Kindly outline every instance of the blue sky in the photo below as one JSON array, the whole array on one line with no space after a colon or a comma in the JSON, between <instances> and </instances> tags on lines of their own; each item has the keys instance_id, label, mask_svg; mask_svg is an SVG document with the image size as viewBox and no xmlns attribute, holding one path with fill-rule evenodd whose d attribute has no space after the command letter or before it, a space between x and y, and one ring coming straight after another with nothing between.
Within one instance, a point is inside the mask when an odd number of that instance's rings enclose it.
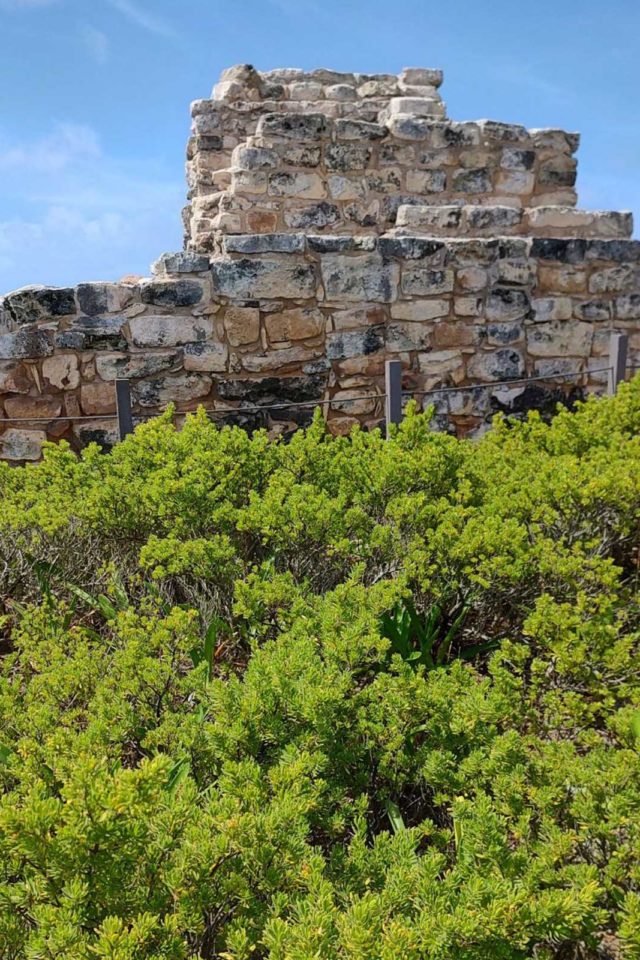
<instances>
[{"instance_id":1,"label":"blue sky","mask_svg":"<svg viewBox=\"0 0 640 960\"><path fill-rule=\"evenodd\" d=\"M452 119L492 118L535 126L558 126L582 132L578 184L580 206L633 210L640 224L640 2L634 0L541 0L528 4L505 0L0 0L0 293L33 282L64 284L148 272L149 263L162 251L181 249L180 210L185 199L184 154L189 126L189 101L208 96L223 67L246 61L260 68L325 66L347 71L397 72L404 66L431 66L445 69L443 95Z\"/></svg>"}]
</instances>

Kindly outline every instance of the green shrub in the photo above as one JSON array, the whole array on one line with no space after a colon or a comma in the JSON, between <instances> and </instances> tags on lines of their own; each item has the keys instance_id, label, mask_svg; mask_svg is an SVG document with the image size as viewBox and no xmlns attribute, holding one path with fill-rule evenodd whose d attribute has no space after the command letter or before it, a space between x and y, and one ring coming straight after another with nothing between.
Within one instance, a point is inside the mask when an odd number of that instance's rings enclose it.
<instances>
[{"instance_id":1,"label":"green shrub","mask_svg":"<svg viewBox=\"0 0 640 960\"><path fill-rule=\"evenodd\" d=\"M214 426L199 412L178 433L167 419L149 422L105 457L92 447L78 457L62 445L49 447L43 464L16 470L0 464L0 955L3 960L142 960L200 958L291 960L501 960L640 957L640 606L640 378L611 399L592 401L545 424L533 414L523 425L500 422L476 444L431 432L427 416L409 415L391 441L356 430L349 438L329 438L320 420L286 444Z\"/></svg>"}]
</instances>

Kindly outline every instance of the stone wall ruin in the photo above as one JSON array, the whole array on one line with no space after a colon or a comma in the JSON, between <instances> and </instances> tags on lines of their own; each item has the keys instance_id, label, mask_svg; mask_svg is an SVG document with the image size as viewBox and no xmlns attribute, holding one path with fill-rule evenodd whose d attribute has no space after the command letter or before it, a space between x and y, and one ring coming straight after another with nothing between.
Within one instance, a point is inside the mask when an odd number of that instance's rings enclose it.
<instances>
[{"instance_id":1,"label":"stone wall ruin","mask_svg":"<svg viewBox=\"0 0 640 960\"><path fill-rule=\"evenodd\" d=\"M183 413L203 403L219 422L286 433L310 421L314 403L330 400L323 408L332 432L347 432L356 422L372 427L383 420L384 359L402 360L404 390L422 405L436 404L435 426L465 435L481 433L496 410L517 411L554 402L559 397L604 388L610 331L629 332L632 364L640 361L640 242L631 239L630 213L579 211L575 192L577 135L554 129L536 130L493 121L457 122L446 119L440 71L414 68L395 76L278 70L262 73L246 65L225 71L210 100L195 101L187 154L188 204L184 211L185 249L159 257L148 279L81 284L73 288L27 287L0 299L0 455L15 462L39 459L43 440L64 437L77 447L95 438L106 445L116 440L114 380L131 379L135 420L159 412L171 401ZM558 377L527 386L522 377Z\"/></svg>"}]
</instances>

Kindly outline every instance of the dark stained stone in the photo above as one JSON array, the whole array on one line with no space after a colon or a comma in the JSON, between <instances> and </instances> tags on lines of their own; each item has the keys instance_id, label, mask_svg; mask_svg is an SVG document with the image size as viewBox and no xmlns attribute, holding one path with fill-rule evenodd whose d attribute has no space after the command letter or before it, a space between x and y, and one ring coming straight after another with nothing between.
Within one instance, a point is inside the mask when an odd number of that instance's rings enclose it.
<instances>
[{"instance_id":1,"label":"dark stained stone","mask_svg":"<svg viewBox=\"0 0 640 960\"><path fill-rule=\"evenodd\" d=\"M584 262L588 241L581 239L562 239L534 238L531 247L531 256L541 259L574 264ZM591 241L591 243L598 243L602 241Z\"/></svg>"},{"instance_id":2,"label":"dark stained stone","mask_svg":"<svg viewBox=\"0 0 640 960\"><path fill-rule=\"evenodd\" d=\"M334 204L323 201L307 207L290 211L288 215L288 221L291 226L295 228L305 229L312 228L320 229L334 225L340 221L340 213L338 207Z\"/></svg>"},{"instance_id":3,"label":"dark stained stone","mask_svg":"<svg viewBox=\"0 0 640 960\"><path fill-rule=\"evenodd\" d=\"M181 279L174 281L151 281L141 284L141 298L144 303L166 306L190 306L200 302L203 295L202 283L194 280Z\"/></svg>"},{"instance_id":4,"label":"dark stained stone","mask_svg":"<svg viewBox=\"0 0 640 960\"><path fill-rule=\"evenodd\" d=\"M442 241L418 237L380 237L378 243L379 250L383 257L392 257L409 260L422 259L433 256L442 250L445 245Z\"/></svg>"},{"instance_id":5,"label":"dark stained stone","mask_svg":"<svg viewBox=\"0 0 640 960\"><path fill-rule=\"evenodd\" d=\"M4 298L3 306L13 324L20 325L59 316L63 316L75 313L76 308L73 288L60 288L40 286L30 286L8 293Z\"/></svg>"}]
</instances>

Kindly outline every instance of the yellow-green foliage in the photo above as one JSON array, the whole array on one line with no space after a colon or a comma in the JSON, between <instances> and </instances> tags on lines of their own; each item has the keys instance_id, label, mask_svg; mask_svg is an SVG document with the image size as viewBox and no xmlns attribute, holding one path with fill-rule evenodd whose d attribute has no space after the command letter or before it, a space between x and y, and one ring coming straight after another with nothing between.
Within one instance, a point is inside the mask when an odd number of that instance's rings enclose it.
<instances>
[{"instance_id":1,"label":"yellow-green foliage","mask_svg":"<svg viewBox=\"0 0 640 960\"><path fill-rule=\"evenodd\" d=\"M506 960L640 956L640 683L638 582L640 574L640 378L611 399L590 402L545 424L533 414L525 424L499 423L475 445L431 432L426 416L409 415L391 442L356 430L349 438L329 438L320 420L286 444L228 429L219 431L200 412L177 433L167 418L147 423L106 457L91 447L78 458L61 443L36 467L0 469L0 952L1 960L180 960L197 957L236 960Z\"/></svg>"}]
</instances>

